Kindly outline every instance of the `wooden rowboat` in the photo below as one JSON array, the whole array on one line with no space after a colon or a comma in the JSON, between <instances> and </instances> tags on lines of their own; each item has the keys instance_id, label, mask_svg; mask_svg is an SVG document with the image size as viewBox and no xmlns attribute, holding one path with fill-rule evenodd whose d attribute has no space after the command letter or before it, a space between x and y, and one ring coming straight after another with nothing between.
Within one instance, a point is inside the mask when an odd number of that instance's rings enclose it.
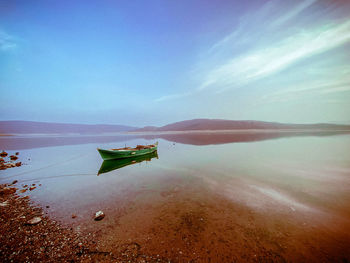
<instances>
[{"instance_id":1,"label":"wooden rowboat","mask_svg":"<svg viewBox=\"0 0 350 263\"><path fill-rule=\"evenodd\" d=\"M97 148L97 149L101 156L103 160L110 160L126 158L134 157L143 155L155 152L157 151L158 142L154 143L156 144L150 145L145 145L147 146L141 145L137 145L135 148L127 147L116 149L108 149L110 150L101 149Z\"/></svg>"}]
</instances>

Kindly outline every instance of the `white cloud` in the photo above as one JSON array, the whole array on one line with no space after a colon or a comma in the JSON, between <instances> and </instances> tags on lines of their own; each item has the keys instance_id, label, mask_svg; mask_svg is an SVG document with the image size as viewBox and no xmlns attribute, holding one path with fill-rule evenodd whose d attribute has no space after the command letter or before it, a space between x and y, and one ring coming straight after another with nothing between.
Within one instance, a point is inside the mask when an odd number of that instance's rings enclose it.
<instances>
[{"instance_id":1,"label":"white cloud","mask_svg":"<svg viewBox=\"0 0 350 263\"><path fill-rule=\"evenodd\" d=\"M192 94L192 92L184 92L186 93L181 93L169 95L163 96L158 98L153 101L157 102L161 102L174 99L178 99L181 98L186 97Z\"/></svg>"},{"instance_id":2,"label":"white cloud","mask_svg":"<svg viewBox=\"0 0 350 263\"><path fill-rule=\"evenodd\" d=\"M14 49L18 46L17 45L15 41L14 37L1 30L0 31L0 51L6 51Z\"/></svg>"},{"instance_id":3,"label":"white cloud","mask_svg":"<svg viewBox=\"0 0 350 263\"><path fill-rule=\"evenodd\" d=\"M287 13L275 20L272 24L274 26L279 26L283 24L297 16L303 11L316 2L318 0L306 0L302 2L293 9L291 10Z\"/></svg>"},{"instance_id":4,"label":"white cloud","mask_svg":"<svg viewBox=\"0 0 350 263\"><path fill-rule=\"evenodd\" d=\"M318 0L305 0L298 3L293 2L294 6L284 1L273 0L268 2L259 9L247 13L241 17L240 22L233 31L215 43L202 55L195 68L197 79L197 87L190 87L186 92L160 97L155 101L164 101L188 97L201 93L205 90L207 94L221 93L227 90L240 89L255 86L255 83L261 85L263 79L278 75L275 80L293 85L294 80L282 75L282 71L298 63L346 44L350 43L350 21L347 17L341 16L332 19L335 13L342 11L342 7L335 5L329 10L320 10L320 6L316 6ZM302 73L304 69L299 67L292 71ZM317 71L317 64L314 69ZM334 77L329 76L328 80ZM332 14L328 11L332 9Z\"/></svg>"},{"instance_id":5,"label":"white cloud","mask_svg":"<svg viewBox=\"0 0 350 263\"><path fill-rule=\"evenodd\" d=\"M222 92L227 89L238 88L252 81L258 80L276 73L288 67L301 60L332 49L342 45L350 41L350 20L339 24L325 25L312 30L302 30L298 33L290 36L276 43L272 43L268 46L259 48L246 54L234 57L223 63L218 65L214 65L213 69L207 73L199 89L214 88Z\"/></svg>"}]
</instances>

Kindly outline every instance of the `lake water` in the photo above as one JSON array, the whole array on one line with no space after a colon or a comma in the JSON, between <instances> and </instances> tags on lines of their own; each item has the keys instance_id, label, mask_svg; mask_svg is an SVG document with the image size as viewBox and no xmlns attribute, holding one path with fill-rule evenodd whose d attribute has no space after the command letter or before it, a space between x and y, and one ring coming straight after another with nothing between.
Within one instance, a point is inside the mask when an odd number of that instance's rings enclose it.
<instances>
[{"instance_id":1,"label":"lake water","mask_svg":"<svg viewBox=\"0 0 350 263\"><path fill-rule=\"evenodd\" d=\"M114 251L136 242L140 251L177 262L188 262L192 260L200 262L267 261L271 259L278 261L290 260L301 262L324 260L335 261L350 260L350 135L316 136L297 134L288 135L260 133L229 134L183 134L154 136L117 136L25 137L0 137L0 147L11 153L18 151L24 166L0 171L0 183L9 183L16 179L19 186L36 184L36 189L22 193L30 196L33 201L43 207L51 217L85 234L90 233L98 242L103 251ZM127 164L123 167L97 175L103 162L95 148L113 148L153 143L159 140L158 155L148 159ZM93 213L103 210L107 217L98 222L93 220ZM72 214L78 215L73 220Z\"/></svg>"}]
</instances>

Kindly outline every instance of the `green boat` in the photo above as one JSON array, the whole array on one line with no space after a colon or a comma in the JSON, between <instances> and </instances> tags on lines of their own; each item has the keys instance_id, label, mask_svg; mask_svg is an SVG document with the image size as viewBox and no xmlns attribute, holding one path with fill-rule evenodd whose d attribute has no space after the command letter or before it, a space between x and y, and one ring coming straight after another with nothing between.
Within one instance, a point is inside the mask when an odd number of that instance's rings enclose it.
<instances>
[{"instance_id":1,"label":"green boat","mask_svg":"<svg viewBox=\"0 0 350 263\"><path fill-rule=\"evenodd\" d=\"M134 157L111 160L103 161L100 168L98 172L98 175L122 168L126 166L134 164L143 162L144 161L151 161L151 159L156 158L158 159L158 155L157 151L151 153Z\"/></svg>"},{"instance_id":2,"label":"green boat","mask_svg":"<svg viewBox=\"0 0 350 263\"><path fill-rule=\"evenodd\" d=\"M103 149L97 149L101 156L104 161L108 160L121 159L134 157L143 155L155 152L157 151L158 142L154 143L156 144L150 145L145 145L147 146L141 145L137 145L135 148L127 147L116 149L111 149L107 150Z\"/></svg>"}]
</instances>

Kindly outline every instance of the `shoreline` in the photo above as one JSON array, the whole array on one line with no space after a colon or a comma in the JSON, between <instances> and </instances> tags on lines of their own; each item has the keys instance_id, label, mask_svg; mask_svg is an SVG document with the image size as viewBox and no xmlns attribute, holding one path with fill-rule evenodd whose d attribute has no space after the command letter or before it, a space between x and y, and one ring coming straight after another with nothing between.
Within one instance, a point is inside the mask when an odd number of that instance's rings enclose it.
<instances>
[{"instance_id":1,"label":"shoreline","mask_svg":"<svg viewBox=\"0 0 350 263\"><path fill-rule=\"evenodd\" d=\"M44 214L43 209L31 202L28 196L19 196L17 193L16 183L11 185L4 184L0 185L0 230L1 234L0 241L0 262L21 262L28 261L37 262L78 261L88 261L93 258L91 252L95 250L95 244L89 238L89 236L82 236L76 233L69 228L64 227ZM42 220L35 224L28 223L34 218L39 218Z\"/></svg>"},{"instance_id":2,"label":"shoreline","mask_svg":"<svg viewBox=\"0 0 350 263\"><path fill-rule=\"evenodd\" d=\"M177 188L161 192L161 196L166 200L152 199L152 207L142 201L139 205L125 204L124 212L107 213L107 218L96 224L90 224L80 232L71 224L61 224L44 214L43 209L31 202L29 198L17 195L15 185L0 185L0 203L1 207L0 218L0 262L21 262L25 261L40 262L159 262L287 262L318 262L318 260L330 262L348 262L350 255L346 247L347 238L340 235L336 238L328 236L320 226L302 223L301 218L295 221L290 218L286 221L278 214L271 214L268 219L263 213L259 213L214 194L203 196L198 193L193 196L191 187L179 196ZM35 225L28 225L28 220L36 216L42 217L42 221ZM111 222L117 219L117 223L106 227ZM128 213L128 207L134 207ZM93 217L84 219L93 221Z\"/></svg>"},{"instance_id":3,"label":"shoreline","mask_svg":"<svg viewBox=\"0 0 350 263\"><path fill-rule=\"evenodd\" d=\"M107 136L125 136L156 135L162 135L185 134L243 134L276 133L308 133L306 134L315 133L315 134L322 133L339 133L350 134L350 129L225 129L217 130L185 130L163 131L130 131L124 132L102 133L83 133L85 134L77 133L24 133L4 134L0 134L1 137L18 137L16 138L25 137L74 137Z\"/></svg>"},{"instance_id":4,"label":"shoreline","mask_svg":"<svg viewBox=\"0 0 350 263\"><path fill-rule=\"evenodd\" d=\"M0 262L118 262L122 263L131 262L158 262L165 263L171 261L154 255L149 255L140 253L138 244L134 242L127 242L120 245L118 250L112 252L102 249L98 250L97 233L85 233L77 232L70 226L64 225L51 218L45 213L41 207L33 203L28 196L21 196L17 194L16 183L12 184L0 184ZM37 223L30 223L35 218L42 219Z\"/></svg>"}]
</instances>

